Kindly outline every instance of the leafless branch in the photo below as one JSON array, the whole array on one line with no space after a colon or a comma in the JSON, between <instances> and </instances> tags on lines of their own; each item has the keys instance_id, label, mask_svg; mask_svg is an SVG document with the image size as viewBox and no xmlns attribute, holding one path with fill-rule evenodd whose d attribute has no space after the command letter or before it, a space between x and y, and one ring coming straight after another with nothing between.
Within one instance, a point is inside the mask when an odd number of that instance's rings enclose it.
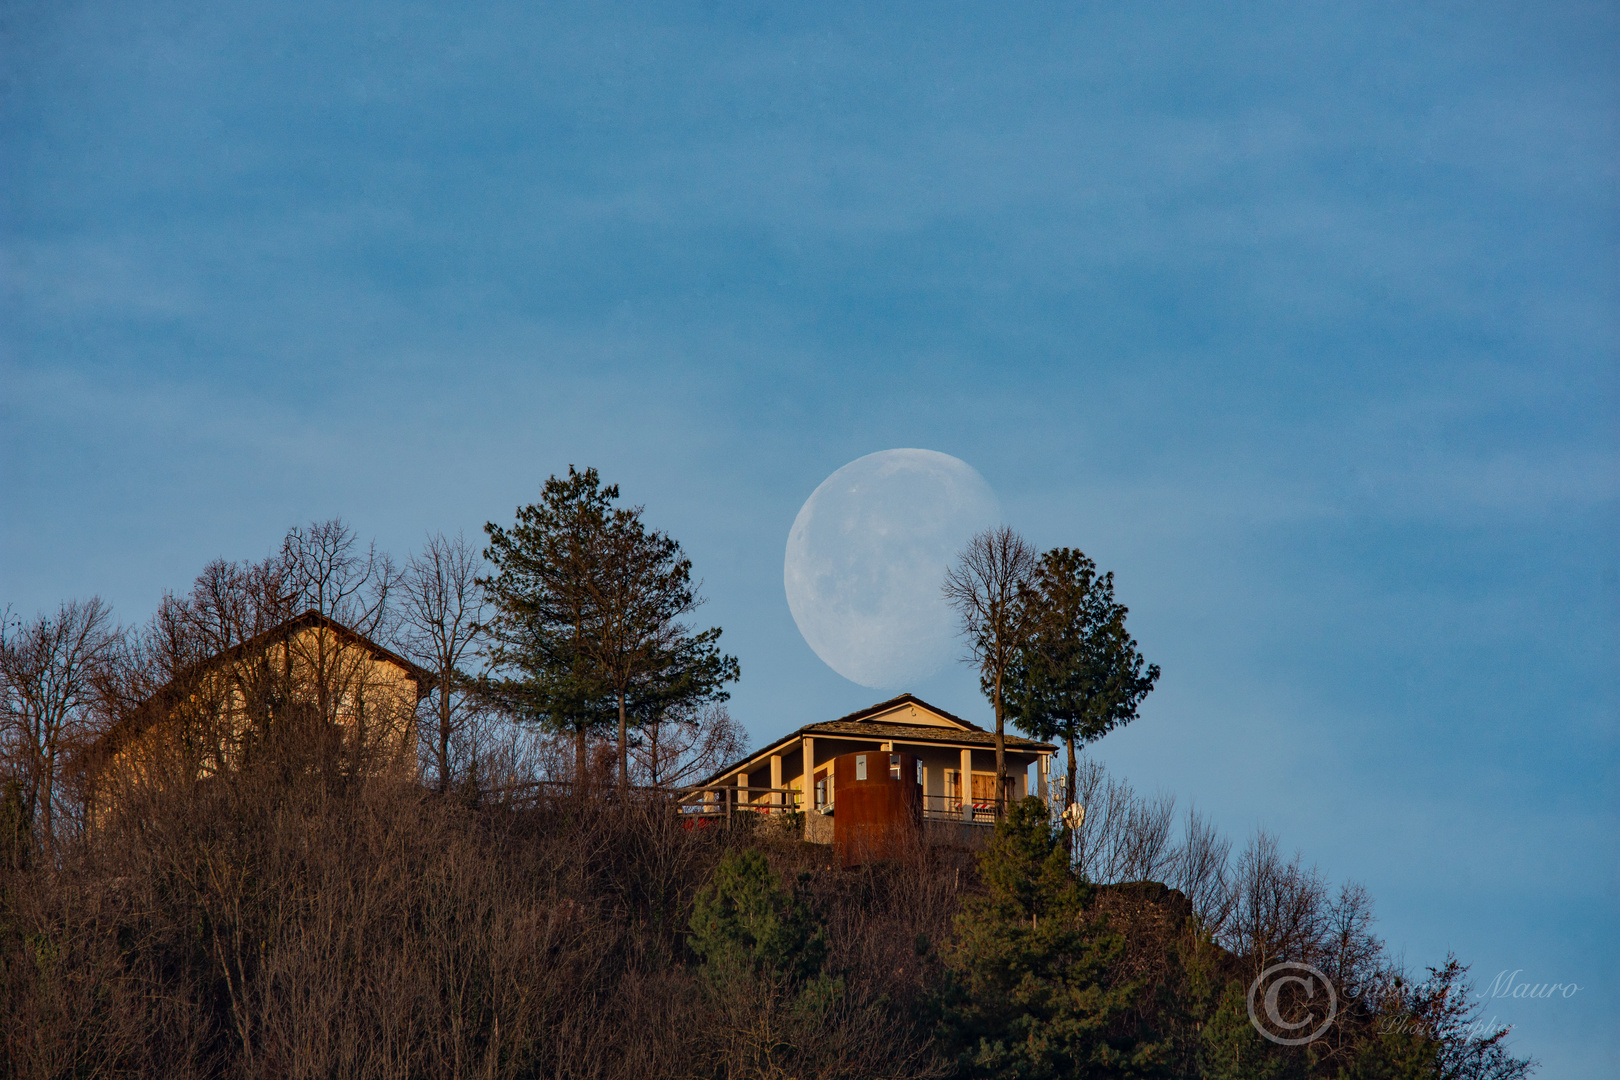
<instances>
[{"instance_id":1,"label":"leafless branch","mask_svg":"<svg viewBox=\"0 0 1620 1080\"><path fill-rule=\"evenodd\" d=\"M1030 629L1031 611L1020 601L1037 566L1037 552L1025 539L1004 525L975 534L947 571L942 588L943 597L957 611L966 648L964 661L975 665L980 673L982 687L994 710L997 791L1004 796L1007 788L1002 688L1006 673Z\"/></svg>"}]
</instances>

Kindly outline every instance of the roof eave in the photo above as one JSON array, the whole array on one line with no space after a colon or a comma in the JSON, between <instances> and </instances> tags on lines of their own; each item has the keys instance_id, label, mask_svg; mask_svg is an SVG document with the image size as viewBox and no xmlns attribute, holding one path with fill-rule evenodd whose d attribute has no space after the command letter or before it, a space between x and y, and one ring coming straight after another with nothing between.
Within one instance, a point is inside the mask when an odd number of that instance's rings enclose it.
<instances>
[{"instance_id":1,"label":"roof eave","mask_svg":"<svg viewBox=\"0 0 1620 1080\"><path fill-rule=\"evenodd\" d=\"M952 745L951 739L908 739L891 735L873 734L864 736L859 733L816 731L822 724L847 722L841 719L807 725L754 752L734 761L693 786L699 788L711 786L725 776L769 757L776 751L804 737L855 740L866 738L880 742L896 742L947 747ZM1054 745L1029 741L1024 745L1007 747L1011 752L1046 754L1055 753L1058 748ZM949 732L949 729L920 725L915 725L919 730ZM977 728L960 734L990 734ZM986 749L974 744L959 747L965 749Z\"/></svg>"}]
</instances>

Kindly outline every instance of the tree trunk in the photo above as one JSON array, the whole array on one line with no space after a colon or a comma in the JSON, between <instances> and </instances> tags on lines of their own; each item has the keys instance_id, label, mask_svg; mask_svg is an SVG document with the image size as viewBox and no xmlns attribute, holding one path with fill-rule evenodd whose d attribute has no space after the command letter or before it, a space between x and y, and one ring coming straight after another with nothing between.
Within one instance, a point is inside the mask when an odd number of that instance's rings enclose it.
<instances>
[{"instance_id":1,"label":"tree trunk","mask_svg":"<svg viewBox=\"0 0 1620 1080\"><path fill-rule=\"evenodd\" d=\"M451 728L451 716L452 704L448 687L448 678L441 674L441 687L439 709L439 730L438 751L439 791L443 793L449 790L450 783L448 750Z\"/></svg>"},{"instance_id":2,"label":"tree trunk","mask_svg":"<svg viewBox=\"0 0 1620 1080\"><path fill-rule=\"evenodd\" d=\"M648 758L650 777L650 786L655 789L659 788L661 781L659 737L661 725L661 714L656 714L654 720L647 725L645 733L648 740Z\"/></svg>"},{"instance_id":3,"label":"tree trunk","mask_svg":"<svg viewBox=\"0 0 1620 1080\"><path fill-rule=\"evenodd\" d=\"M42 819L41 839L44 847L47 851L54 849L54 782L56 767L56 754L53 749L46 755L40 807Z\"/></svg>"},{"instance_id":4,"label":"tree trunk","mask_svg":"<svg viewBox=\"0 0 1620 1080\"><path fill-rule=\"evenodd\" d=\"M576 768L573 787L575 795L582 795L586 789L588 782L586 738L586 731L583 725L576 729L575 743L576 747Z\"/></svg>"},{"instance_id":5,"label":"tree trunk","mask_svg":"<svg viewBox=\"0 0 1620 1080\"><path fill-rule=\"evenodd\" d=\"M621 690L618 696L618 735L619 757L619 788L621 800L627 800L629 787L626 700L625 692Z\"/></svg>"},{"instance_id":6,"label":"tree trunk","mask_svg":"<svg viewBox=\"0 0 1620 1080\"><path fill-rule=\"evenodd\" d=\"M1001 688L1002 677L999 671L996 676L994 691L995 735L995 790L997 795L994 813L998 819L1003 815L1008 799L1008 781L1005 756L1004 716Z\"/></svg>"},{"instance_id":7,"label":"tree trunk","mask_svg":"<svg viewBox=\"0 0 1620 1080\"><path fill-rule=\"evenodd\" d=\"M1067 749L1067 773L1065 785L1065 812L1074 804L1076 797L1076 763L1075 740L1071 732L1066 739ZM1072 824L1065 824L1065 830L1067 847L1071 864L1074 858L1075 848L1075 830Z\"/></svg>"}]
</instances>

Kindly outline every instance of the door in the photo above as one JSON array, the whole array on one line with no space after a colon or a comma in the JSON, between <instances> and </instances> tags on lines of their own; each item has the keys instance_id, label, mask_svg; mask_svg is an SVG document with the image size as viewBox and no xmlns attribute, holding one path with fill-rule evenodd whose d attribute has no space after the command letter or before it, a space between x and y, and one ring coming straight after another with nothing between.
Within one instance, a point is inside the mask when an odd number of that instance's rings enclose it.
<instances>
[{"instance_id":1,"label":"door","mask_svg":"<svg viewBox=\"0 0 1620 1080\"><path fill-rule=\"evenodd\" d=\"M972 798L976 810L993 810L996 801L995 794L995 773L974 773L972 777Z\"/></svg>"}]
</instances>

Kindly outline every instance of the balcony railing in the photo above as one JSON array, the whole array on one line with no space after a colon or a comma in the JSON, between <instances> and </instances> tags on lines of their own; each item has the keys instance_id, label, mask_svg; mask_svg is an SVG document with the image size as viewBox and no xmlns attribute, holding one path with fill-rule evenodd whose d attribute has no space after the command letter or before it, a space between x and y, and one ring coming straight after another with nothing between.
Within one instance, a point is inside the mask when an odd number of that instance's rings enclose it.
<instances>
[{"instance_id":1,"label":"balcony railing","mask_svg":"<svg viewBox=\"0 0 1620 1080\"><path fill-rule=\"evenodd\" d=\"M924 795L923 800L923 816L926 821L948 821L967 824L993 825L997 816L995 802L990 800L976 801L965 804L957 797L948 795L940 796Z\"/></svg>"},{"instance_id":2,"label":"balcony railing","mask_svg":"<svg viewBox=\"0 0 1620 1080\"><path fill-rule=\"evenodd\" d=\"M723 783L709 785L673 788L632 787L632 798L672 799L677 813L685 820L729 821L740 815L774 815L797 810L817 812L805 804L803 792L796 788L752 786ZM926 795L921 798L924 821L989 826L997 819L997 806L993 800L980 800L965 804L953 795ZM492 789L489 793L514 802L523 803L546 797L566 797L574 791L571 783L545 781ZM617 789L609 783L591 789L612 798ZM828 806L818 811L831 814L834 807Z\"/></svg>"},{"instance_id":3,"label":"balcony railing","mask_svg":"<svg viewBox=\"0 0 1620 1080\"><path fill-rule=\"evenodd\" d=\"M678 789L676 802L680 813L690 819L723 819L729 822L736 814L775 814L801 809L803 792L792 788L761 787L730 784L710 785Z\"/></svg>"}]
</instances>

